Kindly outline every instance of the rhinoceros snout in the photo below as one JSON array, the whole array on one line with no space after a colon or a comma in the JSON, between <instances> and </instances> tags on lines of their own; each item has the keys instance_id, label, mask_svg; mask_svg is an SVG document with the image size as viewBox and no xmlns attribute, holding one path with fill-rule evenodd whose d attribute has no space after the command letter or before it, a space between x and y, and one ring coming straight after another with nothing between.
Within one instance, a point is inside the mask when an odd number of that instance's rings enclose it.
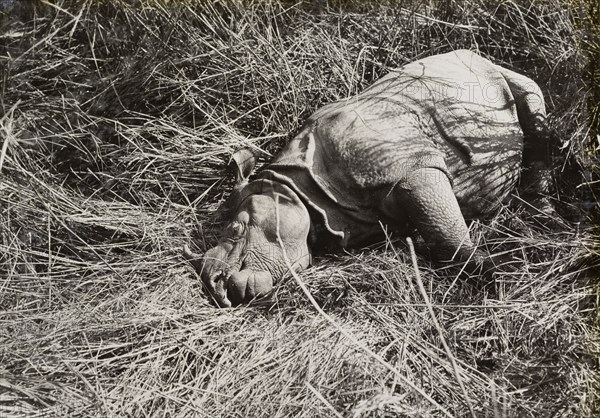
<instances>
[{"instance_id":1,"label":"rhinoceros snout","mask_svg":"<svg viewBox=\"0 0 600 418\"><path fill-rule=\"evenodd\" d=\"M220 307L230 307L231 303L228 298L227 293L227 285L231 272L229 264L218 257L214 257L214 254L211 254L211 250L209 250L204 257L202 269L200 272L201 279L205 287L215 300Z\"/></svg>"},{"instance_id":2,"label":"rhinoceros snout","mask_svg":"<svg viewBox=\"0 0 600 418\"><path fill-rule=\"evenodd\" d=\"M249 302L258 297L267 295L273 288L273 279L271 273L267 271L256 271L249 268L233 273L228 280L227 285L227 289L230 301L235 305Z\"/></svg>"},{"instance_id":3,"label":"rhinoceros snout","mask_svg":"<svg viewBox=\"0 0 600 418\"><path fill-rule=\"evenodd\" d=\"M186 244L183 251L184 257L190 261L200 276L205 288L208 292L215 300L220 307L230 307L231 303L227 296L227 284L230 274L228 264L217 257L213 254L215 249L210 249L204 256L192 252Z\"/></svg>"},{"instance_id":4,"label":"rhinoceros snout","mask_svg":"<svg viewBox=\"0 0 600 418\"><path fill-rule=\"evenodd\" d=\"M229 278L229 274L222 270L219 270L209 276L203 278L203 282L208 291L213 297L218 305L221 307L231 307L231 303L228 298L227 293L227 283Z\"/></svg>"},{"instance_id":5,"label":"rhinoceros snout","mask_svg":"<svg viewBox=\"0 0 600 418\"><path fill-rule=\"evenodd\" d=\"M227 293L227 284L229 280L230 274L228 271L219 269L220 270L207 269L205 264L204 271L201 272L201 279L205 288L215 301L220 307L230 307L231 303L228 298Z\"/></svg>"}]
</instances>

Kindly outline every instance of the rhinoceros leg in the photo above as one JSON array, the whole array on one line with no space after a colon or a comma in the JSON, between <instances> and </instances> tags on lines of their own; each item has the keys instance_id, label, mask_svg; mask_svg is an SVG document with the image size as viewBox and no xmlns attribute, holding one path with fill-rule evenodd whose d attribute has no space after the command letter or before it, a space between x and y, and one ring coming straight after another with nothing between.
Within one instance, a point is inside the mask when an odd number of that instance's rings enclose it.
<instances>
[{"instance_id":1,"label":"rhinoceros leg","mask_svg":"<svg viewBox=\"0 0 600 418\"><path fill-rule=\"evenodd\" d=\"M550 166L550 144L551 132L546 122L546 113L543 95L538 85L530 79L522 75L501 67L498 67L506 81L514 98L520 125L524 134L523 167L520 188L527 200L546 213L555 213L547 198L551 190L552 180Z\"/></svg>"},{"instance_id":2,"label":"rhinoceros leg","mask_svg":"<svg viewBox=\"0 0 600 418\"><path fill-rule=\"evenodd\" d=\"M430 249L434 257L441 261L447 261L454 258L464 262L468 260L471 267L479 267L485 263L484 270L490 267L484 260L484 254L476 250L470 239L468 229L449 180L445 173L435 168L422 168L414 171L410 178L398 185L394 191L396 204L400 205L399 210L405 213L418 230Z\"/></svg>"}]
</instances>

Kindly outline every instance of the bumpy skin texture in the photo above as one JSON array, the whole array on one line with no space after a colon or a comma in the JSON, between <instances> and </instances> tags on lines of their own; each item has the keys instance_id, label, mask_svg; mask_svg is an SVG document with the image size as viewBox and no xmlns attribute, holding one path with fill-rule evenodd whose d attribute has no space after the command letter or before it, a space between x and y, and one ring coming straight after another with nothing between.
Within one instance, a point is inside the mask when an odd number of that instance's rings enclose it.
<instances>
[{"instance_id":1,"label":"bumpy skin texture","mask_svg":"<svg viewBox=\"0 0 600 418\"><path fill-rule=\"evenodd\" d=\"M430 245L447 247L440 258L445 258L451 248L462 259L473 251L463 218L481 218L493 214L517 183L522 166L524 137L534 146L529 147L529 161L543 160L546 141L544 130L545 108L541 90L532 80L496 65L472 52L461 50L420 60L393 71L357 96L324 106L309 118L301 131L259 176L271 176L290 186L318 216L314 221L324 226L341 247L358 246L380 239L380 222L401 230L406 226L416 226Z\"/></svg>"},{"instance_id":2,"label":"bumpy skin texture","mask_svg":"<svg viewBox=\"0 0 600 418\"><path fill-rule=\"evenodd\" d=\"M208 289L221 306L229 306L228 293L243 302L270 289L271 283L263 273L255 275L251 286L248 279L231 280L231 271L243 270L254 261L251 271L268 272L274 284L285 274L288 268L274 235L277 228L287 251L293 253L294 268L305 268L310 260L307 243L310 228L311 245L326 241L329 246L350 247L371 243L381 238L381 223L405 233L415 227L440 260L456 259L482 265L487 255L475 251L464 219L490 216L516 185L524 160L533 176L545 172L547 149L544 100L539 87L528 78L498 66L472 52L460 50L419 60L391 72L357 96L324 106L312 115L298 134L251 183L246 181L255 164L250 152L242 151L235 155L239 184L234 191L232 224L253 225L243 236L244 245L232 244L227 236L205 256L199 270ZM530 186L537 195L547 193L547 180Z\"/></svg>"},{"instance_id":3,"label":"bumpy skin texture","mask_svg":"<svg viewBox=\"0 0 600 418\"><path fill-rule=\"evenodd\" d=\"M232 200L229 204L233 214L231 221L225 228L217 245L207 251L204 256L192 253L186 246L183 255L190 260L200 275L205 287L216 303L222 307L229 307L250 301L271 291L274 282L282 277L289 271L287 260L292 268L299 271L309 266L310 254L307 242L311 221L306 207L289 187L269 180L258 180L248 184L246 180L254 165L254 159L243 160L237 153L235 161L238 166L240 183L232 194Z\"/></svg>"},{"instance_id":4,"label":"bumpy skin texture","mask_svg":"<svg viewBox=\"0 0 600 418\"><path fill-rule=\"evenodd\" d=\"M256 272L245 270L244 271L236 272L232 274L228 282L228 297L233 305L241 304L245 301L249 301L259 296L268 294L273 289L273 281L272 276L270 273L263 271Z\"/></svg>"}]
</instances>

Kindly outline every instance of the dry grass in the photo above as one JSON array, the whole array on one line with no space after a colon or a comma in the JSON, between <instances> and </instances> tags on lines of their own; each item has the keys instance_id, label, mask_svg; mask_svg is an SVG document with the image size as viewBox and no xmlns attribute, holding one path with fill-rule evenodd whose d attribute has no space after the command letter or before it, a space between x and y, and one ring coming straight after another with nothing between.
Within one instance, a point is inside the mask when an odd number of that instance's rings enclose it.
<instances>
[{"instance_id":1,"label":"dry grass","mask_svg":"<svg viewBox=\"0 0 600 418\"><path fill-rule=\"evenodd\" d=\"M399 417L477 416L482 417L594 416L598 411L598 322L590 279L598 265L598 244L580 207L597 199L584 181L594 97L585 85L590 39L584 4L569 8L557 0L538 2L364 2L225 1L211 6L207 1L45 1L34 7L2 1L5 12L1 21L0 280L0 416ZM231 184L224 168L233 151L243 146L254 147L264 163L286 142L309 114L324 103L356 93L390 69L419 57L458 48L471 48L539 81L547 99L554 139L555 204L568 223L561 231L549 230L519 204L507 205L495 219L472 225L477 242L493 251L510 251L519 262L516 272L499 277L496 294L473 288L447 271L434 271L425 259L419 259L422 291L403 240L396 236L372 249L322 257L296 281L291 279L279 285L271 301L220 311L209 303L190 267L179 254L182 245L193 240L201 247L213 243L220 226L213 216ZM315 309L301 287L310 293L326 315Z\"/></svg>"}]
</instances>

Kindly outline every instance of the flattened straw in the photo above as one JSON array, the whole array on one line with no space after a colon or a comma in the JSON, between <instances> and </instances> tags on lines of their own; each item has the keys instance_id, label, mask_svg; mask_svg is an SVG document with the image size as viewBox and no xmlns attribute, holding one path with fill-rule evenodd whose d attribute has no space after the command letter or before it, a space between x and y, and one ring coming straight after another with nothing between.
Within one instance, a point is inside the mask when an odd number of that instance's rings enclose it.
<instances>
[{"instance_id":1,"label":"flattened straw","mask_svg":"<svg viewBox=\"0 0 600 418\"><path fill-rule=\"evenodd\" d=\"M9 140L10 140L9 137L8 133L7 133L4 138L2 149L0 152L0 173L1 173L5 157L7 152Z\"/></svg>"},{"instance_id":2,"label":"flattened straw","mask_svg":"<svg viewBox=\"0 0 600 418\"><path fill-rule=\"evenodd\" d=\"M324 312L309 290L292 267L282 240L280 234L279 223L280 219L279 208L279 196L275 196L277 222L276 225L276 233L278 242L282 251L283 258L290 273L298 284L310 302L321 316L325 319L358 348L364 352L388 370L393 373L403 382L429 402L433 406L438 409L447 417L454 417L451 413L436 401L421 388L417 386L403 375L394 367L387 362L380 356L374 352L350 333L337 324L333 318Z\"/></svg>"},{"instance_id":3,"label":"flattened straw","mask_svg":"<svg viewBox=\"0 0 600 418\"><path fill-rule=\"evenodd\" d=\"M308 389L332 412L335 416L339 418L343 418L343 417L331 404L323 395L319 392L308 382L304 383Z\"/></svg>"},{"instance_id":4,"label":"flattened straw","mask_svg":"<svg viewBox=\"0 0 600 418\"><path fill-rule=\"evenodd\" d=\"M20 103L20 99L5 114L0 121L0 128L4 133L4 139L0 153L0 173L1 173L6 154L7 154L8 146L12 138L12 117L16 108Z\"/></svg>"},{"instance_id":5,"label":"flattened straw","mask_svg":"<svg viewBox=\"0 0 600 418\"><path fill-rule=\"evenodd\" d=\"M417 285L422 297L423 298L435 327L438 333L447 356L451 363L453 371L463 394L464 400L469 409L471 416L475 418L476 416L462 379L460 375L459 369L454 357L444 337L442 329L438 321L420 276L415 249L411 238L407 236L406 240L408 245L415 274Z\"/></svg>"}]
</instances>

